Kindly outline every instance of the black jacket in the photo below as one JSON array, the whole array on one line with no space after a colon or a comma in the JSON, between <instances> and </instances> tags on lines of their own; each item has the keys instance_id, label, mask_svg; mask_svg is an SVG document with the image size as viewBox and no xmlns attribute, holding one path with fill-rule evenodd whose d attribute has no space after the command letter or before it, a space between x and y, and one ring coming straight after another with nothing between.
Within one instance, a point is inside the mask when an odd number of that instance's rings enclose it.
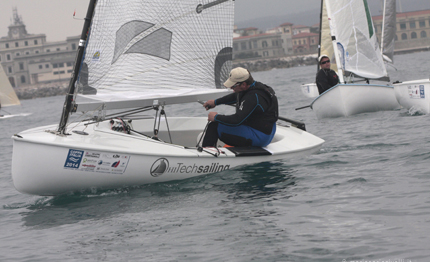
<instances>
[{"instance_id":1,"label":"black jacket","mask_svg":"<svg viewBox=\"0 0 430 262\"><path fill-rule=\"evenodd\" d=\"M215 105L226 104L232 104L236 103L236 113L231 115L223 115L219 114L215 116L215 121L223 124L232 126L245 125L249 126L266 134L270 134L272 132L273 124L278 120L278 101L274 91L272 88L259 82L254 82L249 88L248 90L237 93L233 93L215 100Z\"/></svg>"},{"instance_id":2,"label":"black jacket","mask_svg":"<svg viewBox=\"0 0 430 262\"><path fill-rule=\"evenodd\" d=\"M339 80L338 76L335 71L334 71L330 69L320 69L320 70L317 74L316 78L316 82L319 92L319 94L321 94L332 87L338 84Z\"/></svg>"}]
</instances>

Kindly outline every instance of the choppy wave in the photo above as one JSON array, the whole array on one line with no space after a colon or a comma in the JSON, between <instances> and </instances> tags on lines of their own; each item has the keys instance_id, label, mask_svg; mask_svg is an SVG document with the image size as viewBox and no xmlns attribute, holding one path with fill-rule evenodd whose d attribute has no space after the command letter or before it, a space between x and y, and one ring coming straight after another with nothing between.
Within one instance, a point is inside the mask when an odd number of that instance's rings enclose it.
<instances>
[{"instance_id":1,"label":"choppy wave","mask_svg":"<svg viewBox=\"0 0 430 262\"><path fill-rule=\"evenodd\" d=\"M14 189L11 177L12 135L25 129L59 122L64 96L22 101L22 107L11 113L34 112L31 116L7 119L0 124L1 147L0 208L0 261L153 261L397 261L425 261L430 255L428 248L430 231L428 224L430 209L428 197L429 179L430 139L428 135L428 115L404 110L371 113L342 118L318 120L311 109L293 110L310 102L300 91L300 84L314 80L316 68L310 66L254 73L254 78L273 87L279 95L280 115L305 122L308 131L326 140L320 152L307 157L261 163L181 181L114 189L90 189L54 197L38 197L21 194ZM391 78L405 80L420 79L430 66L427 57L428 53L397 56L395 60L405 71L393 72ZM167 116L188 114L203 116L206 112L199 103L178 108L166 108Z\"/></svg>"}]
</instances>

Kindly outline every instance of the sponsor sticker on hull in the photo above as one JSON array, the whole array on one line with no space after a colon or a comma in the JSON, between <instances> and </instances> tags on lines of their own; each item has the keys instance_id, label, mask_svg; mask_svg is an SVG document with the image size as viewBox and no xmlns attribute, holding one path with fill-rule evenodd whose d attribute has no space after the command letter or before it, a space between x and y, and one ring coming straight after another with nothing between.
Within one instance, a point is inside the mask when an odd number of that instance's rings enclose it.
<instances>
[{"instance_id":1,"label":"sponsor sticker on hull","mask_svg":"<svg viewBox=\"0 0 430 262\"><path fill-rule=\"evenodd\" d=\"M130 157L131 156L123 154L107 153L103 153L92 151L86 151L80 150L70 149L66 159L64 167L66 169L70 169L79 171L94 172L99 173L122 174L124 173L127 167Z\"/></svg>"},{"instance_id":2,"label":"sponsor sticker on hull","mask_svg":"<svg viewBox=\"0 0 430 262\"><path fill-rule=\"evenodd\" d=\"M424 99L425 97L424 85L412 85L408 86L408 93L410 98L413 99Z\"/></svg>"}]
</instances>

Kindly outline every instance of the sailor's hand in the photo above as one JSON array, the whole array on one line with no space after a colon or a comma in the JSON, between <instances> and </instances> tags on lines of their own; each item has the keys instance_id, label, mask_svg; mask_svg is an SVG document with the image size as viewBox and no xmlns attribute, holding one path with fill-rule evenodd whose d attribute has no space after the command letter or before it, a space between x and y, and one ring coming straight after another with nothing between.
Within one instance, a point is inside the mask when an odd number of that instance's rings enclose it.
<instances>
[{"instance_id":1,"label":"sailor's hand","mask_svg":"<svg viewBox=\"0 0 430 262\"><path fill-rule=\"evenodd\" d=\"M208 110L215 107L216 106L214 100L210 100L206 101L203 105L203 107L207 108L205 109Z\"/></svg>"},{"instance_id":2,"label":"sailor's hand","mask_svg":"<svg viewBox=\"0 0 430 262\"><path fill-rule=\"evenodd\" d=\"M208 115L208 121L212 121L210 122L214 121L214 119L217 114L217 112L210 112Z\"/></svg>"}]
</instances>

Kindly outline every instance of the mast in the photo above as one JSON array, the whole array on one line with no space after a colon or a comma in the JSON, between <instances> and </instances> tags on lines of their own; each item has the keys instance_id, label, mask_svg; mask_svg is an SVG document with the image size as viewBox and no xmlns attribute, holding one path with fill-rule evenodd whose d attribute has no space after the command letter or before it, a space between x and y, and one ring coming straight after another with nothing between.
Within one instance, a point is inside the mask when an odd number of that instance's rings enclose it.
<instances>
[{"instance_id":1,"label":"mast","mask_svg":"<svg viewBox=\"0 0 430 262\"><path fill-rule=\"evenodd\" d=\"M330 5L328 1L326 1L326 6L328 19L330 24L330 32L332 40L334 55L335 55L336 65L338 70L338 74L340 83L344 83L344 79L342 66L339 64L341 63L339 53L338 46L337 48L336 32L332 32L334 31L336 27L332 19L332 14Z\"/></svg>"},{"instance_id":2,"label":"mast","mask_svg":"<svg viewBox=\"0 0 430 262\"><path fill-rule=\"evenodd\" d=\"M66 135L66 125L68 121L69 116L74 103L73 104L73 99L75 91L76 82L78 78L82 60L89 31L97 0L90 0L86 16L85 21L81 35L78 49L75 61L75 63L71 78L69 84L68 92L66 97L61 118L57 132L62 135Z\"/></svg>"},{"instance_id":3,"label":"mast","mask_svg":"<svg viewBox=\"0 0 430 262\"><path fill-rule=\"evenodd\" d=\"M319 40L318 51L318 55L317 59L319 59L320 55L321 55L321 51L322 31L322 24L323 8L324 0L321 0L320 17L319 35ZM318 73L320 68L320 64L318 60L317 66L317 73Z\"/></svg>"},{"instance_id":4,"label":"mast","mask_svg":"<svg viewBox=\"0 0 430 262\"><path fill-rule=\"evenodd\" d=\"M381 36L381 45L380 43L381 51L381 55L384 56L384 37L385 27L386 11L386 0L383 0L383 17L382 21Z\"/></svg>"}]
</instances>

